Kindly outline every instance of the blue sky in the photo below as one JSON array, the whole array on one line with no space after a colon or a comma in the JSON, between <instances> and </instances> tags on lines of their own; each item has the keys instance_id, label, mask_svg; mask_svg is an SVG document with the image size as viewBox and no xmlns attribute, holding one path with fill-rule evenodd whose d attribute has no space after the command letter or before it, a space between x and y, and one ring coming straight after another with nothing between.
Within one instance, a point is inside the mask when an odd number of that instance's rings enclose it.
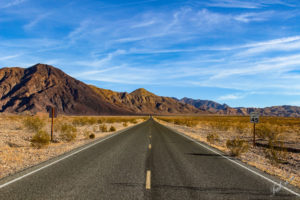
<instances>
[{"instance_id":1,"label":"blue sky","mask_svg":"<svg viewBox=\"0 0 300 200\"><path fill-rule=\"evenodd\" d=\"M60 0L56 1L50 0L0 0L0 67L9 67L13 66L28 67L38 63L52 64L78 79L102 88L130 92L137 88L143 87L159 95L181 98L186 96L197 99L209 99L232 106L261 107L276 105L300 105L300 0L209 0L202 1L186 0L147 0L111 1L90 0L80 1Z\"/></svg>"}]
</instances>

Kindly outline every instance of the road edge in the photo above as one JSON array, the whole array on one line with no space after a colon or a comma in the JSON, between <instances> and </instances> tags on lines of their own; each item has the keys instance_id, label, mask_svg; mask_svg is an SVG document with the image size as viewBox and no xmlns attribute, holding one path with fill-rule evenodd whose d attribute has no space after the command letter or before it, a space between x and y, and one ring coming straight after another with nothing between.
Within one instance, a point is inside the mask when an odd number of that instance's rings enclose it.
<instances>
[{"instance_id":1,"label":"road edge","mask_svg":"<svg viewBox=\"0 0 300 200\"><path fill-rule=\"evenodd\" d=\"M73 149L57 156L49 159L38 164L29 167L15 173L7 176L0 179L0 189L1 189L11 184L20 180L37 172L55 164L65 159L92 147L100 143L110 139L127 131L131 129L141 125L148 121L149 120L146 120L142 122L133 126L120 130L114 133L87 143Z\"/></svg>"},{"instance_id":2,"label":"road edge","mask_svg":"<svg viewBox=\"0 0 300 200\"><path fill-rule=\"evenodd\" d=\"M221 156L231 162L252 173L273 184L277 186L282 188L288 192L295 195L296 197L300 197L300 190L296 187L292 185L288 184L288 186L285 186L279 183L284 180L282 180L279 178L275 176L268 174L253 166L248 165L248 164L243 162L239 159L238 158L234 160L223 152L211 146L188 136L172 128L167 126L160 123L156 120L153 121L157 122L160 125L191 141L212 152Z\"/></svg>"}]
</instances>

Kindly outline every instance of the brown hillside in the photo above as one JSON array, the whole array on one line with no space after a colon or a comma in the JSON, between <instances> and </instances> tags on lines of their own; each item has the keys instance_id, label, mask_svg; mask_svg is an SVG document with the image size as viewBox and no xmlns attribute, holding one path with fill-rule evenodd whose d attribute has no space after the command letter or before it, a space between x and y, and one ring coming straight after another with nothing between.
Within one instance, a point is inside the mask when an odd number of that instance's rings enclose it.
<instances>
[{"instance_id":1,"label":"brown hillside","mask_svg":"<svg viewBox=\"0 0 300 200\"><path fill-rule=\"evenodd\" d=\"M190 105L180 102L172 98L158 96L142 88L136 90L130 93L122 92L118 93L110 90L102 89L98 88L94 86L89 86L92 88L100 95L104 98L110 103L112 103L121 108L125 107L131 111L135 113L154 114L196 114L207 113Z\"/></svg>"},{"instance_id":2,"label":"brown hillside","mask_svg":"<svg viewBox=\"0 0 300 200\"><path fill-rule=\"evenodd\" d=\"M96 93L87 85L69 76L57 68L48 65L38 64L26 69L20 68L6 68L0 69L0 112L8 112L15 113L27 111L32 113L41 112L46 112L49 105L57 107L58 112L68 114L130 114L127 110L123 110L118 107L108 103L100 96Z\"/></svg>"}]
</instances>

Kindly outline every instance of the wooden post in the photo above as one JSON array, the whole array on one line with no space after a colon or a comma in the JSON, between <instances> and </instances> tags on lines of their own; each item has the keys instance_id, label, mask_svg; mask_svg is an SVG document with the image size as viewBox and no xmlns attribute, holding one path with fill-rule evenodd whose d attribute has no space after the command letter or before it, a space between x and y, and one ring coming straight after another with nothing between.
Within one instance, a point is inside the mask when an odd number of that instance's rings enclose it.
<instances>
[{"instance_id":1,"label":"wooden post","mask_svg":"<svg viewBox=\"0 0 300 200\"><path fill-rule=\"evenodd\" d=\"M253 147L255 147L255 142L256 144L255 139L255 124L257 123L253 123Z\"/></svg>"},{"instance_id":2,"label":"wooden post","mask_svg":"<svg viewBox=\"0 0 300 200\"><path fill-rule=\"evenodd\" d=\"M53 143L53 135L54 121L54 109L52 106L51 111L52 111L51 115L52 119L51 128L51 140Z\"/></svg>"}]
</instances>

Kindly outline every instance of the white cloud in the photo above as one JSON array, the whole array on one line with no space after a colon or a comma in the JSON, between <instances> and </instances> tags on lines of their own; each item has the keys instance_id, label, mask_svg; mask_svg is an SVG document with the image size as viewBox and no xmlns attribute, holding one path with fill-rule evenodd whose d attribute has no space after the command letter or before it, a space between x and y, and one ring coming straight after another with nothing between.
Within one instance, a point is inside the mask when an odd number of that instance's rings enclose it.
<instances>
[{"instance_id":1,"label":"white cloud","mask_svg":"<svg viewBox=\"0 0 300 200\"><path fill-rule=\"evenodd\" d=\"M48 17L50 15L51 15L50 11L49 13L44 13L38 16L30 22L28 24L24 25L24 29L26 30L30 30L31 29L39 23L44 19Z\"/></svg>"},{"instance_id":2,"label":"white cloud","mask_svg":"<svg viewBox=\"0 0 300 200\"><path fill-rule=\"evenodd\" d=\"M256 22L265 21L271 18L274 14L274 12L272 11L268 11L264 12L249 13L245 13L235 16L234 17L235 20L246 23L252 22Z\"/></svg>"},{"instance_id":3,"label":"white cloud","mask_svg":"<svg viewBox=\"0 0 300 200\"><path fill-rule=\"evenodd\" d=\"M149 20L151 21L147 21L133 25L131 28L140 28L150 26L156 23L156 21L154 20Z\"/></svg>"},{"instance_id":4,"label":"white cloud","mask_svg":"<svg viewBox=\"0 0 300 200\"><path fill-rule=\"evenodd\" d=\"M286 2L288 1L274 0L213 0L208 3L205 4L208 6L214 7L231 8L238 8L253 9L257 9L265 7L271 5L277 5L275 4L282 5L291 7L295 7L297 3L296 2L292 3Z\"/></svg>"},{"instance_id":5,"label":"white cloud","mask_svg":"<svg viewBox=\"0 0 300 200\"><path fill-rule=\"evenodd\" d=\"M259 2L251 2L247 1L233 0L214 0L209 3L205 4L208 6L215 7L234 8L246 8L250 9L259 8L262 6Z\"/></svg>"},{"instance_id":6,"label":"white cloud","mask_svg":"<svg viewBox=\"0 0 300 200\"><path fill-rule=\"evenodd\" d=\"M9 60L20 56L20 54L15 54L17 55L13 55L0 57L0 61Z\"/></svg>"},{"instance_id":7,"label":"white cloud","mask_svg":"<svg viewBox=\"0 0 300 200\"><path fill-rule=\"evenodd\" d=\"M236 94L230 94L222 96L221 96L217 99L221 101L222 100L234 100L241 99L245 98L246 95Z\"/></svg>"},{"instance_id":8,"label":"white cloud","mask_svg":"<svg viewBox=\"0 0 300 200\"><path fill-rule=\"evenodd\" d=\"M26 1L28 0L9 0L11 1L6 2L8 1L0 2L2 5L0 5L0 8L8 8L19 5L20 4L25 2Z\"/></svg>"},{"instance_id":9,"label":"white cloud","mask_svg":"<svg viewBox=\"0 0 300 200\"><path fill-rule=\"evenodd\" d=\"M108 63L113 60L113 58L119 55L125 54L127 52L125 51L120 49L113 52L107 54L106 57L99 59L98 58L93 60L76 61L74 64L79 65L91 67L96 68L101 68L106 67L110 64Z\"/></svg>"}]
</instances>

